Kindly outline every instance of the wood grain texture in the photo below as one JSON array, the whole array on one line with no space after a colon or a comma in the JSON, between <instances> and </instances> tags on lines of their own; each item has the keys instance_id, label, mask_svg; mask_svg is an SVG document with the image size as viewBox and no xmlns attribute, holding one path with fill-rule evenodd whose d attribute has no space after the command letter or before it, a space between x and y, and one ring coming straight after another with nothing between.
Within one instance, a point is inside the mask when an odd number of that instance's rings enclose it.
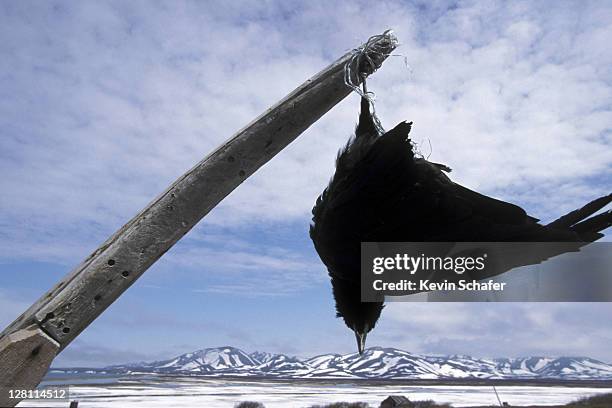
<instances>
[{"instance_id":1,"label":"wood grain texture","mask_svg":"<svg viewBox=\"0 0 612 408\"><path fill-rule=\"evenodd\" d=\"M27 327L5 336L0 339L0 407L13 407L21 400L9 398L9 390L31 390L36 388L48 369L59 350L59 343L44 333L36 324Z\"/></svg>"}]
</instances>

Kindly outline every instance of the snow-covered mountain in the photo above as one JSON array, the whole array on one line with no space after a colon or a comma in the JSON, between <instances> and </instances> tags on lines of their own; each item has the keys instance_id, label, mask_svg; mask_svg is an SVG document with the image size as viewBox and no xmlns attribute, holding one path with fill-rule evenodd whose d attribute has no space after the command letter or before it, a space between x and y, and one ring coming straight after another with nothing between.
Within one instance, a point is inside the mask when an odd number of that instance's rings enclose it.
<instances>
[{"instance_id":1,"label":"snow-covered mountain","mask_svg":"<svg viewBox=\"0 0 612 408\"><path fill-rule=\"evenodd\" d=\"M431 356L419 355L396 349L375 347L366 350L363 356L356 354L326 354L303 360L285 355L257 352L248 354L239 349L228 346L200 350L178 356L172 359L147 363L139 363L107 367L95 371L108 371L124 373L156 373L219 376L249 376L283 378L342 378L367 379L565 379L612 380L612 365L584 357L569 357L551 358L543 357L480 359L467 356ZM70 369L57 369L57 371L70 371Z\"/></svg>"},{"instance_id":2,"label":"snow-covered mountain","mask_svg":"<svg viewBox=\"0 0 612 408\"><path fill-rule=\"evenodd\" d=\"M114 366L108 367L116 370L139 371L166 373L186 372L193 373L213 374L219 372L230 371L234 372L247 371L251 368L262 364L260 360L256 359L239 349L228 346L227 347L209 348L192 352L178 356L172 359L152 362L153 363L140 363Z\"/></svg>"}]
</instances>

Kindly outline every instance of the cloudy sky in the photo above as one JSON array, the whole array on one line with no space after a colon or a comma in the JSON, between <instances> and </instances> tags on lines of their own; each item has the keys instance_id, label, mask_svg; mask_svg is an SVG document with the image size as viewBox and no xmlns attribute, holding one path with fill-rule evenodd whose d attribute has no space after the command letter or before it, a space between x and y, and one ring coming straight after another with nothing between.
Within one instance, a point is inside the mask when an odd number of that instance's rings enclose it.
<instances>
[{"instance_id":1,"label":"cloudy sky","mask_svg":"<svg viewBox=\"0 0 612 408\"><path fill-rule=\"evenodd\" d=\"M0 2L0 327L7 324L187 169L248 122L316 72L369 37L392 27L403 45L396 51L405 57L390 58L368 84L377 94L377 112L387 128L405 119L414 121L412 136L423 154L454 169L453 178L469 187L518 204L545 221L611 190L612 4L608 2L419 2L415 1L337 1L156 2L152 1ZM357 118L358 97L352 94L230 195L61 354L55 365L95 365L163 358L200 348L225 345L302 356L355 350L354 337L335 316L329 282L307 235L310 208L332 174L335 154L351 133ZM393 304L388 306L368 344L400 348L419 353L459 353L479 356L586 355L612 363L612 304Z\"/></svg>"}]
</instances>

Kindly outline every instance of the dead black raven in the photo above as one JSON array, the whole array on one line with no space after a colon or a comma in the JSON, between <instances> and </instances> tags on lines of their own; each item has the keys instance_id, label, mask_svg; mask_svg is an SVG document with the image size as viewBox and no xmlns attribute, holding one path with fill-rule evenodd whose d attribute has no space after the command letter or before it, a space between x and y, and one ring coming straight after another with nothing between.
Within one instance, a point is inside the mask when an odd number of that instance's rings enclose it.
<instances>
[{"instance_id":1,"label":"dead black raven","mask_svg":"<svg viewBox=\"0 0 612 408\"><path fill-rule=\"evenodd\" d=\"M363 352L367 333L374 328L383 308L382 302L362 303L360 299L360 242L560 242L573 241L592 242L603 236L600 232L611 225L612 215L611 211L587 218L612 201L612 194L598 199L546 225L539 224L538 219L530 217L521 207L480 194L451 181L446 174L450 169L444 165L430 162L416 156L409 138L412 123L403 122L381 136L370 110L369 100L362 98L360 115L355 135L338 154L334 176L314 206L310 235L320 257L328 269L332 284L337 314L356 335L359 353Z\"/></svg>"}]
</instances>

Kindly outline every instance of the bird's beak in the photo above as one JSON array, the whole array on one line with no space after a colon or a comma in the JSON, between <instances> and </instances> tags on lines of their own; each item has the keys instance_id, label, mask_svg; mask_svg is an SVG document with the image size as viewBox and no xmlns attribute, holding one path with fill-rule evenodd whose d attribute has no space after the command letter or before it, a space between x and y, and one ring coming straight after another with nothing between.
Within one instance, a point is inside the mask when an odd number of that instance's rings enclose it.
<instances>
[{"instance_id":1,"label":"bird's beak","mask_svg":"<svg viewBox=\"0 0 612 408\"><path fill-rule=\"evenodd\" d=\"M361 333L356 330L355 329L355 334L357 342L358 350L359 354L362 355L365 349L365 345L367 333Z\"/></svg>"}]
</instances>

